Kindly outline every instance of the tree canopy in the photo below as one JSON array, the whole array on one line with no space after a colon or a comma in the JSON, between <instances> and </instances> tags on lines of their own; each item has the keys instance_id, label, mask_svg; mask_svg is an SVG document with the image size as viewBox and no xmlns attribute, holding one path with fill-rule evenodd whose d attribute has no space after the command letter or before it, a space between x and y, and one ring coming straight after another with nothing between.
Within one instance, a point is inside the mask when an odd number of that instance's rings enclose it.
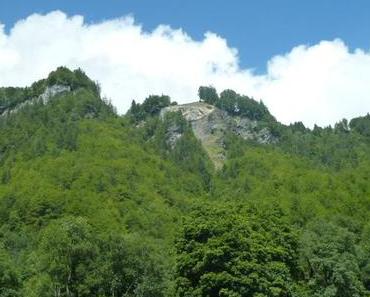
<instances>
[{"instance_id":1,"label":"tree canopy","mask_svg":"<svg viewBox=\"0 0 370 297\"><path fill-rule=\"evenodd\" d=\"M230 134L220 144L225 150L223 167L216 170L199 140L195 137L191 124L179 113L161 114L161 109L172 104L169 96L150 96L142 103L134 102L126 115L117 115L111 104L100 95L98 84L90 80L81 70L71 71L65 68L59 68L48 77L27 88L0 88L0 112L10 108L13 112L0 115L0 297L92 297L124 296L165 297L221 296L368 297L370 290L370 175L369 116L340 121L333 127L308 129L300 122L288 126L277 123L264 104L230 90L225 90L218 96L215 89L206 86L199 90L200 99L236 117L247 117L275 131L277 142L262 145ZM56 84L69 86L71 90L59 94L47 102L35 100L48 87Z\"/></svg>"}]
</instances>

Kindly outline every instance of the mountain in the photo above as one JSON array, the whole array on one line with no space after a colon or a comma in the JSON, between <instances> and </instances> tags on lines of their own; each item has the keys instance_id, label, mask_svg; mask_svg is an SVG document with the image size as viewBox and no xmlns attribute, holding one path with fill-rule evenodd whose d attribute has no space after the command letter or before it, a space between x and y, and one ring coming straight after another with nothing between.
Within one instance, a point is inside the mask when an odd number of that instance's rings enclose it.
<instances>
[{"instance_id":1,"label":"mountain","mask_svg":"<svg viewBox=\"0 0 370 297\"><path fill-rule=\"evenodd\" d=\"M370 286L370 119L369 115L348 121L343 120L332 127L308 129L301 123L284 126L274 118L263 103L228 89L219 94L211 87L199 88L200 101L180 106L167 96L150 96L141 104L134 101L126 115L118 116L110 102L101 97L98 84L90 80L81 69L73 71L60 67L46 78L26 88L0 88L0 296L100 296L330 296L369 296Z\"/></svg>"}]
</instances>

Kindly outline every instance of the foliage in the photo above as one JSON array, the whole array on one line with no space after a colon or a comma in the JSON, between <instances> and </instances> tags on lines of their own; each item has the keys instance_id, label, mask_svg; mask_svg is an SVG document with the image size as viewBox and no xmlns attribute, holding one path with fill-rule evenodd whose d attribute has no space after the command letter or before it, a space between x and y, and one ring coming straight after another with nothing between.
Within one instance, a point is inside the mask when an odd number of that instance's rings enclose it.
<instances>
[{"instance_id":1,"label":"foliage","mask_svg":"<svg viewBox=\"0 0 370 297\"><path fill-rule=\"evenodd\" d=\"M369 137L370 137L370 116L368 113L366 116L362 117L358 117L351 120L349 124L349 128L355 131L364 136Z\"/></svg>"},{"instance_id":2,"label":"foliage","mask_svg":"<svg viewBox=\"0 0 370 297\"><path fill-rule=\"evenodd\" d=\"M134 120L134 121L138 122L143 120L149 117L158 115L162 108L169 106L171 103L170 97L164 95L160 96L152 95L147 98L146 98L142 104L138 103L136 103L134 99L132 102L131 107L128 113Z\"/></svg>"},{"instance_id":3,"label":"foliage","mask_svg":"<svg viewBox=\"0 0 370 297\"><path fill-rule=\"evenodd\" d=\"M38 97L45 91L48 86L59 85L69 86L72 91L77 90L82 88L91 92L95 95L99 97L100 91L98 84L90 80L84 72L80 69L72 71L64 67L59 67L57 70L50 73L48 78L34 83L31 87L21 88L8 87L4 88L0 88L0 115L7 110L11 110L23 103L28 102Z\"/></svg>"},{"instance_id":4,"label":"foliage","mask_svg":"<svg viewBox=\"0 0 370 297\"><path fill-rule=\"evenodd\" d=\"M308 281L308 286L312 288L313 296L336 296L340 297L351 296L365 296L365 290L360 277L360 264L358 260L355 234L345 228L336 226L332 223L323 221L319 221L312 224L303 235L301 243L302 264L305 277Z\"/></svg>"},{"instance_id":5,"label":"foliage","mask_svg":"<svg viewBox=\"0 0 370 297\"><path fill-rule=\"evenodd\" d=\"M280 211L272 209L265 211L258 210L253 207L226 205L220 208L211 207L198 209L187 218L177 243L177 289L180 296L292 296L292 285L297 264L297 238L294 232L284 220Z\"/></svg>"},{"instance_id":6,"label":"foliage","mask_svg":"<svg viewBox=\"0 0 370 297\"><path fill-rule=\"evenodd\" d=\"M96 95L100 95L100 89L98 84L90 80L86 74L80 69L78 69L72 72L68 68L64 67L60 67L55 71L51 72L46 80L46 84L49 86L56 85L63 85L70 86L71 90L75 90L80 88L84 88L91 91Z\"/></svg>"},{"instance_id":7,"label":"foliage","mask_svg":"<svg viewBox=\"0 0 370 297\"><path fill-rule=\"evenodd\" d=\"M217 106L234 116L246 116L271 130L279 141L268 146L246 141L234 135L228 135L221 144L225 150L225 165L220 171L216 171L201 144L195 137L190 124L178 113L160 114L162 108L172 104L168 96L150 96L141 104L134 103L126 116L118 116L111 105L99 95L99 87L80 70L72 71L62 67L51 73L49 77L26 88L0 88L0 111L13 110L0 116L0 297L79 296L164 296L292 296L297 297L320 296L370 296L370 226L368 221L370 209L370 175L369 116L341 121L332 127L308 129L301 122L286 126L277 122L262 103L227 89L218 96L214 89L207 87L200 89L201 99ZM48 87L57 84L69 86L72 92L63 92L45 102L35 99Z\"/></svg>"},{"instance_id":8,"label":"foliage","mask_svg":"<svg viewBox=\"0 0 370 297\"><path fill-rule=\"evenodd\" d=\"M19 296L17 292L19 288L20 284L20 277L12 258L6 250L1 244L0 247L0 297L9 297L14 296L12 297Z\"/></svg>"},{"instance_id":9,"label":"foliage","mask_svg":"<svg viewBox=\"0 0 370 297\"><path fill-rule=\"evenodd\" d=\"M212 105L216 104L216 103L219 99L219 97L215 88L210 86L209 87L201 86L200 88L199 86L198 94L199 98L205 102Z\"/></svg>"},{"instance_id":10,"label":"foliage","mask_svg":"<svg viewBox=\"0 0 370 297\"><path fill-rule=\"evenodd\" d=\"M216 91L213 87L207 87L201 86L198 92L199 98L207 103L214 105L222 110L226 111L230 114L236 116L240 116L247 117L252 120L264 121L269 123L271 122L275 122L275 120L269 112L267 108L262 101L258 102L251 98L237 94L235 91L228 89L221 92L219 97Z\"/></svg>"}]
</instances>

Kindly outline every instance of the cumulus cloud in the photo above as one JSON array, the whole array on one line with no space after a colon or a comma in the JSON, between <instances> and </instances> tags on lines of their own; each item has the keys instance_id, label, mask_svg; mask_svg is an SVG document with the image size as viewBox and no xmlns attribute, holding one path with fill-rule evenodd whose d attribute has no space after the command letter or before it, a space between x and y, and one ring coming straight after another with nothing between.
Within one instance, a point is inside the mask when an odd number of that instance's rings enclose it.
<instances>
[{"instance_id":1,"label":"cumulus cloud","mask_svg":"<svg viewBox=\"0 0 370 297\"><path fill-rule=\"evenodd\" d=\"M358 49L352 53L341 40L326 41L310 46L300 45L283 55L272 57L267 63L267 72L262 75L255 75L251 69L240 68L237 50L229 47L226 40L216 34L207 32L201 41L195 41L182 30L163 25L150 32L146 32L129 16L93 24L86 24L82 16L68 16L58 10L45 15L34 14L16 23L8 34L0 24L0 86L24 86L44 77L58 66L63 65L73 69L80 67L93 79L100 82L103 94L110 98L121 114L128 109L132 99L141 101L150 94L167 94L180 103L191 102L197 100L197 88L201 85L214 85L219 91L229 88L258 99L262 99L277 119L285 123L300 121L312 127L314 123L321 125L332 124L345 117L350 118L370 112L370 52Z\"/></svg>"}]
</instances>

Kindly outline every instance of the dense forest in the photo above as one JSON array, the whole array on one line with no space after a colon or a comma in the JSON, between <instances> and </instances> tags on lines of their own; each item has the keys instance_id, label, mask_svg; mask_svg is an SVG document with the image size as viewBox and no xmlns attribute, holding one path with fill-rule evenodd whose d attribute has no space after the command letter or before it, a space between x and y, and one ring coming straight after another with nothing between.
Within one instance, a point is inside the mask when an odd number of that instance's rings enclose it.
<instances>
[{"instance_id":1,"label":"dense forest","mask_svg":"<svg viewBox=\"0 0 370 297\"><path fill-rule=\"evenodd\" d=\"M219 94L211 87L199 87L199 100L215 106L233 116L247 117L268 128L277 140L269 144L247 141L229 132L224 140L225 156L223 167L217 170L190 126L180 112L161 115L162 108L176 104L167 96L150 96L142 103L133 102L126 115L118 115L108 100L101 97L99 85L88 78L81 69L73 71L60 67L46 78L26 88L0 88L0 297L116 297L131 296L154 297L316 297L370 297L370 115L341 121L331 127L308 129L301 123L283 125L274 118L263 103L228 89ZM43 94L56 85L69 87L45 100ZM174 143L167 140L174 125L179 136Z\"/></svg>"}]
</instances>

